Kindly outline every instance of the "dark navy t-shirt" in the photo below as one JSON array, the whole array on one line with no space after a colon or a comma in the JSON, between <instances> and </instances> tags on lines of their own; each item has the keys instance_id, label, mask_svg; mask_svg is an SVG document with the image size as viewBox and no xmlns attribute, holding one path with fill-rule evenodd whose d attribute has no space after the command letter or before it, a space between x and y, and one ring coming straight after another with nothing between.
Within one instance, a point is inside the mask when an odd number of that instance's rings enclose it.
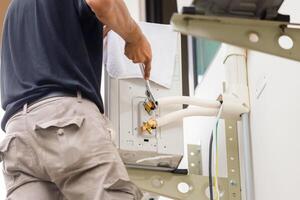
<instances>
[{"instance_id":1,"label":"dark navy t-shirt","mask_svg":"<svg viewBox=\"0 0 300 200\"><path fill-rule=\"evenodd\" d=\"M1 93L2 107L6 112L2 122L2 129L4 129L6 122L11 116L22 108L25 103L31 103L46 95L51 92L63 92L76 94L76 91L81 91L84 96L96 103L102 113L103 108L100 91L102 60L103 26L97 19L95 15L88 6L84 0L12 0L7 13L4 25L1 55Z\"/></svg>"}]
</instances>

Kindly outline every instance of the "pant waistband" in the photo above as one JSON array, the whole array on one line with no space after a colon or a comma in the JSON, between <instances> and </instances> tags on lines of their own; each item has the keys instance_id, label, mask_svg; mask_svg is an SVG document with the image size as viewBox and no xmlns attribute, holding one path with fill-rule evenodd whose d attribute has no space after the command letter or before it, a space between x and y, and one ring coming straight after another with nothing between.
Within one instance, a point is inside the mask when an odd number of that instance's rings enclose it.
<instances>
[{"instance_id":1,"label":"pant waistband","mask_svg":"<svg viewBox=\"0 0 300 200\"><path fill-rule=\"evenodd\" d=\"M74 94L65 92L61 92L55 91L56 92L51 92L34 102L29 105L28 103L25 103L23 107L22 113L25 114L28 112L28 107L31 105L33 105L37 103L45 100L50 98L59 97L77 97L77 100L80 104L82 101L82 93L79 91L78 90L76 94Z\"/></svg>"},{"instance_id":2,"label":"pant waistband","mask_svg":"<svg viewBox=\"0 0 300 200\"><path fill-rule=\"evenodd\" d=\"M4 130L7 130L7 127L11 120L12 120L16 117L20 116L21 115L26 115L29 111L30 113L30 107L40 103L43 103L41 102L51 98L66 97L77 97L77 101L78 103L82 103L83 97L82 99L82 95L80 91L77 91L77 93L73 93L61 92L53 92L49 93L41 98L40 98L32 103L26 103L24 104L22 109L21 109L10 117L7 121L5 126Z\"/></svg>"}]
</instances>

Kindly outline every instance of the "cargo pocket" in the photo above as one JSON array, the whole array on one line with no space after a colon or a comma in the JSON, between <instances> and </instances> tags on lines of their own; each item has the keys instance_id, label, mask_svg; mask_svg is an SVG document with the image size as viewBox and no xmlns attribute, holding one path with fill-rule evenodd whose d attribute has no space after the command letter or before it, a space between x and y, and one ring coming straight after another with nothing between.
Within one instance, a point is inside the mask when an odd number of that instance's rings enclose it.
<instances>
[{"instance_id":1,"label":"cargo pocket","mask_svg":"<svg viewBox=\"0 0 300 200\"><path fill-rule=\"evenodd\" d=\"M84 155L84 149L87 148L84 144L84 132L82 129L85 118L82 116L74 116L72 117L63 117L45 121L36 122L34 128L36 135L36 139L40 146L39 157L42 163L47 166L47 169L52 176L58 176L57 173L61 173L68 169L72 169L77 167L81 164L81 160Z\"/></svg>"},{"instance_id":2,"label":"cargo pocket","mask_svg":"<svg viewBox=\"0 0 300 200\"><path fill-rule=\"evenodd\" d=\"M16 137L15 135L8 134L0 143L0 162L3 162L3 170L6 188L8 189L12 187L15 181L14 176L12 176L9 172L18 170L17 169L17 159L15 158L16 154L15 148L13 148L13 145L12 145Z\"/></svg>"},{"instance_id":3,"label":"cargo pocket","mask_svg":"<svg viewBox=\"0 0 300 200\"><path fill-rule=\"evenodd\" d=\"M142 199L143 195L142 193L136 185L131 182L131 181L119 178L109 183L104 184L104 189L108 192L109 198L107 199L114 200L119 200L128 199L128 197L132 198L132 200L138 200Z\"/></svg>"},{"instance_id":4,"label":"cargo pocket","mask_svg":"<svg viewBox=\"0 0 300 200\"><path fill-rule=\"evenodd\" d=\"M12 142L16 137L15 135L9 134L10 135L6 135L4 139L0 142L0 162L4 161L4 158L6 154L9 150L10 146Z\"/></svg>"}]
</instances>

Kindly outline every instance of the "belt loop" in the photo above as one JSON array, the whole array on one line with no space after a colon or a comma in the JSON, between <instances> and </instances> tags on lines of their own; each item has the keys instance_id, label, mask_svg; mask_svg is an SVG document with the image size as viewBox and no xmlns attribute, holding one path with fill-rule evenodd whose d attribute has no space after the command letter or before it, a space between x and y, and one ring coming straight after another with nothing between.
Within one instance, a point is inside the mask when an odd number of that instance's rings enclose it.
<instances>
[{"instance_id":1,"label":"belt loop","mask_svg":"<svg viewBox=\"0 0 300 200\"><path fill-rule=\"evenodd\" d=\"M23 115L26 115L28 110L28 104L26 104L28 103L24 104L23 109Z\"/></svg>"},{"instance_id":2,"label":"belt loop","mask_svg":"<svg viewBox=\"0 0 300 200\"><path fill-rule=\"evenodd\" d=\"M77 91L77 99L78 103L82 103L82 96L81 91Z\"/></svg>"}]
</instances>

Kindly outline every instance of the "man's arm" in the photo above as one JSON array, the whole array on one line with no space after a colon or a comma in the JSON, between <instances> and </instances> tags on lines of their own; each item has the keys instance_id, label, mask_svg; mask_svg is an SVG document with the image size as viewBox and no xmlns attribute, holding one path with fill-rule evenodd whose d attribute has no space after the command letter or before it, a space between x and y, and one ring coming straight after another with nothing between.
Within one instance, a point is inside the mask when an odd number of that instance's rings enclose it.
<instances>
[{"instance_id":1,"label":"man's arm","mask_svg":"<svg viewBox=\"0 0 300 200\"><path fill-rule=\"evenodd\" d=\"M139 27L134 20L130 15L128 10L123 0L86 0L86 2L97 16L99 20L109 28L117 33L124 39L126 43L125 48L125 55L135 63L145 63L145 74L144 78L149 79L151 68L152 53L150 44L144 35Z\"/></svg>"}]
</instances>

